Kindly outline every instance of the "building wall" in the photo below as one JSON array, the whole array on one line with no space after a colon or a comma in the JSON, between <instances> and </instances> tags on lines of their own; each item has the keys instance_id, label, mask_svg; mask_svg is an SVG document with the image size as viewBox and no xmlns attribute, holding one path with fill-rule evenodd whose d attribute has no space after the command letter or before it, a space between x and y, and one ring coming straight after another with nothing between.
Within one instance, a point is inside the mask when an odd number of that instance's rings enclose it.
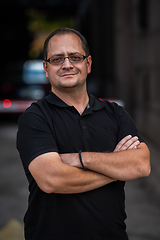
<instances>
[{"instance_id":1,"label":"building wall","mask_svg":"<svg viewBox=\"0 0 160 240\"><path fill-rule=\"evenodd\" d=\"M79 12L77 28L86 38L89 44L93 62L92 65L92 71L88 78L88 86L89 92L99 97L104 98L111 98L115 96L114 91L115 93L114 82L115 82L114 75L114 31L113 24L114 0L86 0Z\"/></svg>"},{"instance_id":2,"label":"building wall","mask_svg":"<svg viewBox=\"0 0 160 240\"><path fill-rule=\"evenodd\" d=\"M114 19L115 43L115 47L114 45L115 51L115 58L114 56L115 62L114 61L115 67L116 84L117 92L117 97L123 100L125 105L125 107L129 112L132 116L134 113L134 102L135 104L133 92L134 82L133 83L134 79L133 56L133 39L132 16L132 1L124 0L116 0L115 3Z\"/></svg>"},{"instance_id":3,"label":"building wall","mask_svg":"<svg viewBox=\"0 0 160 240\"><path fill-rule=\"evenodd\" d=\"M160 146L160 95L159 91L160 89L160 13L160 0L154 0L142 1L142 5L138 11L138 7L139 1L135 0L133 1L134 37L134 63L135 77L134 84L135 86L136 100L135 119L140 129L143 133L145 135L158 145Z\"/></svg>"},{"instance_id":4,"label":"building wall","mask_svg":"<svg viewBox=\"0 0 160 240\"><path fill-rule=\"evenodd\" d=\"M117 82L120 87L120 96L124 101L128 111L133 117L141 133L148 138L160 146L160 105L160 38L160 0L134 0L130 1L126 0L116 0L115 9L116 7L115 24L115 31L116 39L115 50L115 60Z\"/></svg>"}]
</instances>

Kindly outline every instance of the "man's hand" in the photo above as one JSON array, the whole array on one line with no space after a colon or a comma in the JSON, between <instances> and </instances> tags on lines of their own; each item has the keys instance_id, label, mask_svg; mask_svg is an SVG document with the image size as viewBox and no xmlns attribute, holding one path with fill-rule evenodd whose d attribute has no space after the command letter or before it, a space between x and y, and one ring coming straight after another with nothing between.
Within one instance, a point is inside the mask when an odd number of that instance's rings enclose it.
<instances>
[{"instance_id":1,"label":"man's hand","mask_svg":"<svg viewBox=\"0 0 160 240\"><path fill-rule=\"evenodd\" d=\"M117 145L113 152L117 152L131 149L136 149L137 147L140 143L137 136L132 137L131 135L128 135L122 139Z\"/></svg>"},{"instance_id":2,"label":"man's hand","mask_svg":"<svg viewBox=\"0 0 160 240\"><path fill-rule=\"evenodd\" d=\"M60 157L63 163L67 164L74 167L81 168L82 168L82 166L79 159L79 153L67 153L65 154L59 154Z\"/></svg>"}]
</instances>

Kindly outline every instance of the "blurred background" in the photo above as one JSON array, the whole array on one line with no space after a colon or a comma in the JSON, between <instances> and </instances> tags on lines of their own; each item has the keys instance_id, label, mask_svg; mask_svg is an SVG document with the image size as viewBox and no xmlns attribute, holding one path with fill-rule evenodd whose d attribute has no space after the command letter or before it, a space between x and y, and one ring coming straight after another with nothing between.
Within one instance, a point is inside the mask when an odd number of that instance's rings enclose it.
<instances>
[{"instance_id":1,"label":"blurred background","mask_svg":"<svg viewBox=\"0 0 160 240\"><path fill-rule=\"evenodd\" d=\"M98 97L115 101L124 106L133 118L141 134L151 150L152 174L147 178L134 181L126 184L126 206L128 214L127 226L130 240L160 240L160 189L159 185L160 179L160 143L159 139L160 131L160 37L160 0L14 0L2 1L0 10L1 48L0 66L1 70L0 85L0 188L0 240L23 240L23 217L27 207L28 187L19 156L16 150L15 142L17 129L17 120L19 116L31 103L45 96L50 89L50 85L45 77L42 65L43 58L42 51L44 41L50 33L60 27L70 27L79 30L86 38L89 44L93 62L92 71L87 80L88 92Z\"/></svg>"}]
</instances>

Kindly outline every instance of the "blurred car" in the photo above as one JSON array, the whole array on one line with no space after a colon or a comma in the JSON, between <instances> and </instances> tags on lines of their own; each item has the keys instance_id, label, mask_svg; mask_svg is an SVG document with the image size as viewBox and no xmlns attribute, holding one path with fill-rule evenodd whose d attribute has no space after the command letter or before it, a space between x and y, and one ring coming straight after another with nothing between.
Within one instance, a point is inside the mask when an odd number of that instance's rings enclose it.
<instances>
[{"instance_id":1,"label":"blurred car","mask_svg":"<svg viewBox=\"0 0 160 240\"><path fill-rule=\"evenodd\" d=\"M14 67L12 64L12 70L14 70L14 72L12 71L6 76L6 80L0 84L0 113L3 114L18 113L23 113L31 104L31 103L40 99L47 95L50 89L50 84L48 79L46 78L45 73L43 67L43 60L37 59L39 60L29 60L22 64L21 63L22 67L20 67L16 65ZM120 100L116 99L106 99L112 102L117 102L119 105L124 106L124 102ZM19 68L23 70L20 71L18 70ZM8 67L10 71L11 65L10 68Z\"/></svg>"},{"instance_id":2,"label":"blurred car","mask_svg":"<svg viewBox=\"0 0 160 240\"><path fill-rule=\"evenodd\" d=\"M50 89L50 85L48 80L45 76L45 73L43 67L43 60L29 60L24 63L22 67L22 71L18 71L18 66L17 69L17 73L15 74L9 74L5 81L0 84L0 113L20 113L24 112L26 108L30 106L32 102L42 98L48 93ZM16 70L15 68L14 73Z\"/></svg>"}]
</instances>

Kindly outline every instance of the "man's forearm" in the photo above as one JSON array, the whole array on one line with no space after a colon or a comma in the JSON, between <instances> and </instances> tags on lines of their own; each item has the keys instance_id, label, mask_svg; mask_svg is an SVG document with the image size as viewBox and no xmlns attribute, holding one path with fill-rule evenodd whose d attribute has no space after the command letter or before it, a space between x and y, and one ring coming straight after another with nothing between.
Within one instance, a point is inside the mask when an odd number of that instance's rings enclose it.
<instances>
[{"instance_id":1,"label":"man's forearm","mask_svg":"<svg viewBox=\"0 0 160 240\"><path fill-rule=\"evenodd\" d=\"M96 171L102 174L106 175L110 177L118 180L127 181L135 179L142 177L148 176L150 172L150 162L149 157L150 155L147 146L143 143L141 143L138 147L137 149L134 149L117 152L109 153L92 153L86 152L82 153L82 157L84 166L89 169L93 171Z\"/></svg>"},{"instance_id":2,"label":"man's forearm","mask_svg":"<svg viewBox=\"0 0 160 240\"><path fill-rule=\"evenodd\" d=\"M82 155L82 160L85 167L91 170L105 175L117 180L124 180L122 181L132 180L141 177L148 176L150 172L150 154L146 144L142 143L141 144L137 141L137 137L133 137L129 136L131 135L127 136L118 143L113 153L109 153L87 152L82 152L81 157ZM59 155L64 163L81 168L82 166L80 162L78 153L74 153L70 154L65 154Z\"/></svg>"},{"instance_id":3,"label":"man's forearm","mask_svg":"<svg viewBox=\"0 0 160 240\"><path fill-rule=\"evenodd\" d=\"M116 181L108 177L96 172L92 171L84 171L84 170L69 166L69 164L64 164L59 156L59 154L55 152L51 152L40 155L34 159L33 159L29 165L29 170L37 183L41 190L47 193L60 193L65 194L80 193L96 189L114 181Z\"/></svg>"},{"instance_id":4,"label":"man's forearm","mask_svg":"<svg viewBox=\"0 0 160 240\"><path fill-rule=\"evenodd\" d=\"M56 193L67 194L80 193L90 191L96 189L113 182L115 181L117 181L99 173L93 171L89 171L89 169L86 173L84 170L78 169L78 170L82 172L79 175L79 177L73 174L71 178L68 175L68 179L65 178L61 179L59 187L57 189Z\"/></svg>"}]
</instances>

